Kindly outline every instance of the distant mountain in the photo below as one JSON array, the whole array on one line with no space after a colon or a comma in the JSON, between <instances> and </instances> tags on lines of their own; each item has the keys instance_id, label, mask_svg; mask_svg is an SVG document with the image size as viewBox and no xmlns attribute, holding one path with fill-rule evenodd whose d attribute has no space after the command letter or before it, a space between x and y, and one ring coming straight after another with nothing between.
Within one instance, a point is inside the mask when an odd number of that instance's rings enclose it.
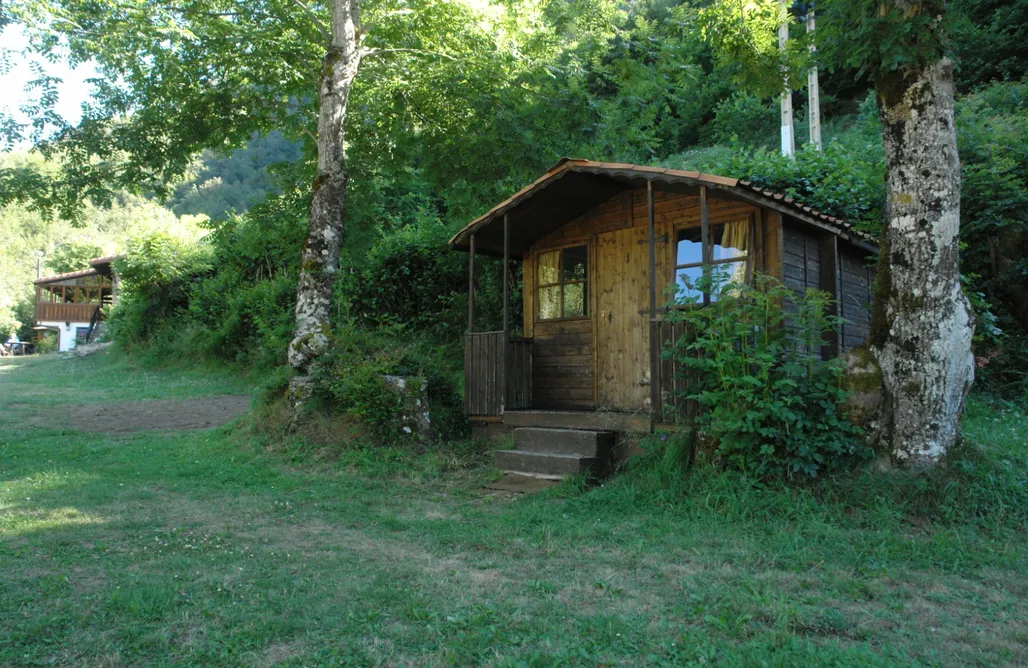
<instances>
[{"instance_id":1,"label":"distant mountain","mask_svg":"<svg viewBox=\"0 0 1028 668\"><path fill-rule=\"evenodd\" d=\"M252 206L264 200L266 196L278 192L275 177L269 173L268 167L273 164L298 162L303 155L300 145L285 138L275 130L266 136L253 138L245 147L237 149L226 155L219 155L208 150L200 156L200 167L186 182L177 187L167 205L176 215L205 214L213 220L223 219L232 213L243 213Z\"/></svg>"}]
</instances>

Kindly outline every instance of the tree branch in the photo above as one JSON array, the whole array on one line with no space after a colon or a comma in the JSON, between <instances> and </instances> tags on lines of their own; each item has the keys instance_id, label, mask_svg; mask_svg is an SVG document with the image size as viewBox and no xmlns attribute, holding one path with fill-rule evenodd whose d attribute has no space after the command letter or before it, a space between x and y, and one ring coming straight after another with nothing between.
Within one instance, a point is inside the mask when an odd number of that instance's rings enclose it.
<instances>
[{"instance_id":1,"label":"tree branch","mask_svg":"<svg viewBox=\"0 0 1028 668\"><path fill-rule=\"evenodd\" d=\"M365 50L362 54L362 58L366 58L388 53L406 52L415 53L423 55L432 55L448 59L457 63L458 59L448 54L440 52L428 50L409 48L390 48L388 49L373 49Z\"/></svg>"},{"instance_id":2,"label":"tree branch","mask_svg":"<svg viewBox=\"0 0 1028 668\"><path fill-rule=\"evenodd\" d=\"M301 0L293 0L294 3L303 10L316 26L327 44L330 44L333 37L325 25L315 13Z\"/></svg>"}]
</instances>

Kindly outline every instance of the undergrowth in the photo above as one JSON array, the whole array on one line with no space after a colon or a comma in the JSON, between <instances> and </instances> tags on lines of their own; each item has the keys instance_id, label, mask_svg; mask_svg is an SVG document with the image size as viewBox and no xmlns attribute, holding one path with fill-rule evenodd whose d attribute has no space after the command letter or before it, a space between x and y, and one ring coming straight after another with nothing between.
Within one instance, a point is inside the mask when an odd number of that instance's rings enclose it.
<instances>
[{"instance_id":1,"label":"undergrowth","mask_svg":"<svg viewBox=\"0 0 1028 668\"><path fill-rule=\"evenodd\" d=\"M759 479L743 472L721 470L710 464L690 465L691 436L683 434L654 434L643 441L641 454L627 462L621 474L603 487L604 504L613 506L644 504L676 513L714 515L724 521L807 521L815 519L868 527L894 527L899 524L936 523L943 526L970 525L987 530L1023 530L1028 524L1028 417L1023 407L986 397L973 397L964 418L964 437L942 465L924 475L898 470L882 473L872 464L805 484L787 483L780 479Z\"/></svg>"}]
</instances>

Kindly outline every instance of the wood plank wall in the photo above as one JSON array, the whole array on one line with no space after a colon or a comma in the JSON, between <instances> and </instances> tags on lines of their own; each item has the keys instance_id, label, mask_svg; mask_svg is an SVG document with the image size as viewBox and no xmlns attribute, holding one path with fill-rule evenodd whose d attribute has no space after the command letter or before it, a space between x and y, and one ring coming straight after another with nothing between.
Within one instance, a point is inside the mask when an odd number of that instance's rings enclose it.
<instances>
[{"instance_id":1,"label":"wood plank wall","mask_svg":"<svg viewBox=\"0 0 1028 668\"><path fill-rule=\"evenodd\" d=\"M533 408L555 408L586 409L595 407L593 325L591 318L558 322L536 322L534 330L532 364L532 378Z\"/></svg>"},{"instance_id":2,"label":"wood plank wall","mask_svg":"<svg viewBox=\"0 0 1028 668\"><path fill-rule=\"evenodd\" d=\"M524 255L524 336L533 337L533 406L539 408L611 408L625 410L648 410L652 371L649 367L648 292L647 196L645 187L617 195L540 240ZM539 252L580 243L589 244L591 261L589 269L590 319L577 321L537 322L535 316L535 258ZM699 197L658 191L654 193L654 214L657 255L658 304L664 304L666 288L673 283L675 228L700 224ZM757 270L764 270L766 262L773 262L780 244L762 230L763 224L756 207L743 203L717 199L713 193L708 203L711 224L734 221L745 215L755 215L758 225Z\"/></svg>"},{"instance_id":3,"label":"wood plank wall","mask_svg":"<svg viewBox=\"0 0 1028 668\"><path fill-rule=\"evenodd\" d=\"M843 320L841 327L841 347L843 351L849 350L866 342L870 327L870 308L875 271L873 266L869 266L869 257L866 253L840 243L839 254L841 277L840 307Z\"/></svg>"},{"instance_id":4,"label":"wood plank wall","mask_svg":"<svg viewBox=\"0 0 1028 668\"><path fill-rule=\"evenodd\" d=\"M502 362L504 353L504 332L479 332L465 334L465 414L471 416L499 416L502 412L502 401L504 389L503 368Z\"/></svg>"},{"instance_id":5,"label":"wood plank wall","mask_svg":"<svg viewBox=\"0 0 1028 668\"><path fill-rule=\"evenodd\" d=\"M807 288L824 289L834 283L842 319L839 334L839 346L843 352L865 343L869 331L871 294L874 278L874 268L868 265L869 254L843 241L838 239L838 270L834 282L830 276L823 276L824 271L832 270L823 266L825 233L817 232L792 224L784 226L784 245L782 257L783 283L799 296ZM795 303L786 303L786 312L795 312Z\"/></svg>"}]
</instances>

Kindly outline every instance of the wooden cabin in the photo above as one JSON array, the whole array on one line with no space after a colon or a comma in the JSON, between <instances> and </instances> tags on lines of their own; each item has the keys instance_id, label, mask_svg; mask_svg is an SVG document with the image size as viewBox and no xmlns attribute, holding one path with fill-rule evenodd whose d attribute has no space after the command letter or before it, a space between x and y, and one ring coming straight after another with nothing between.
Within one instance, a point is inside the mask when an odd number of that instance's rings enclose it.
<instances>
[{"instance_id":1,"label":"wooden cabin","mask_svg":"<svg viewBox=\"0 0 1028 668\"><path fill-rule=\"evenodd\" d=\"M755 271L774 275L799 293L809 286L827 291L837 300L844 322L826 347L833 354L860 344L867 337L875 246L848 224L786 197L737 179L654 167L564 159L527 187L466 226L450 240L450 247L470 254L469 314L465 356L465 412L480 433L514 428L518 455L499 455L504 469L555 476L593 466L603 458L609 433L646 431L675 419L674 369L660 357L661 342L671 340L671 324L663 319L666 290L684 277L697 278L706 266L716 266L748 281ZM506 311L501 331L473 332L475 256L482 254L523 262L523 320L518 337ZM545 460L550 447L567 454L581 451L583 462ZM546 445L546 441L580 442L584 437L590 444L577 448L566 444Z\"/></svg>"},{"instance_id":2,"label":"wooden cabin","mask_svg":"<svg viewBox=\"0 0 1028 668\"><path fill-rule=\"evenodd\" d=\"M35 312L35 328L38 332L55 331L58 339L58 350L63 352L73 349L78 343L87 343L94 339L103 318L102 306L113 305L117 297L117 278L112 264L120 255L90 259L88 269L41 278L33 282L36 289Z\"/></svg>"}]
</instances>

